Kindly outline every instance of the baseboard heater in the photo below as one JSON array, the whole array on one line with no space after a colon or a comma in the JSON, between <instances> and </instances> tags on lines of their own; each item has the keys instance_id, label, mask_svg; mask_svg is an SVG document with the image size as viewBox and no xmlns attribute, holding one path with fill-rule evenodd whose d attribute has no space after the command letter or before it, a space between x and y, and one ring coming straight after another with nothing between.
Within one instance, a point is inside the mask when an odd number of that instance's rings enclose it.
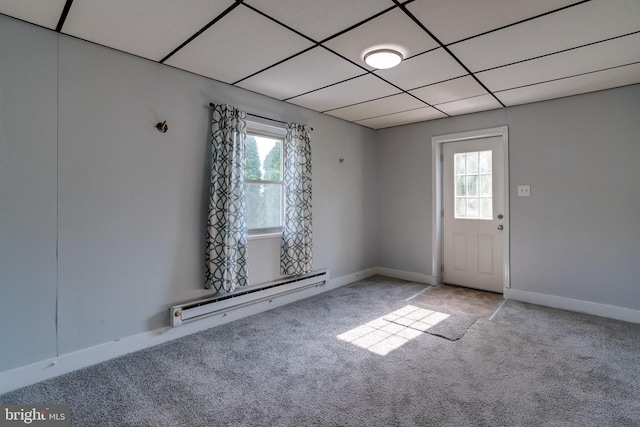
<instances>
[{"instance_id":1,"label":"baseboard heater","mask_svg":"<svg viewBox=\"0 0 640 427\"><path fill-rule=\"evenodd\" d=\"M196 300L191 302L171 307L170 312L171 325L174 327L203 318L219 314L265 301L269 301L274 298L311 288L324 285L328 280L328 273L325 269L298 276L293 276L274 281L237 290L233 293Z\"/></svg>"}]
</instances>

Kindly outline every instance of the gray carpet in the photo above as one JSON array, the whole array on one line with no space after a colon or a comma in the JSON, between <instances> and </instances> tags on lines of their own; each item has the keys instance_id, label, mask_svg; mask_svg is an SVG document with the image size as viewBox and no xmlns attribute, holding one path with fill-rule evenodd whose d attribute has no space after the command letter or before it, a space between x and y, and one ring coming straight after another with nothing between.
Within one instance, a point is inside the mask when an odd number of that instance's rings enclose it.
<instances>
[{"instance_id":1,"label":"gray carpet","mask_svg":"<svg viewBox=\"0 0 640 427\"><path fill-rule=\"evenodd\" d=\"M0 403L62 403L71 405L73 426L640 426L640 325L508 301L492 320L478 319L458 341L451 341L420 332L383 356L363 347L364 336L351 343L339 338L369 323L375 330L375 321L407 303L402 301L422 289L422 285L377 278L364 281L261 314L113 360L0 396ZM388 342L402 342L400 333Z\"/></svg>"},{"instance_id":2,"label":"gray carpet","mask_svg":"<svg viewBox=\"0 0 640 427\"><path fill-rule=\"evenodd\" d=\"M421 304L416 304L413 300L409 300L406 304L398 310L383 317L383 320L410 328L418 331L427 333L453 341L460 339L471 326L479 317L464 313L453 311L447 308Z\"/></svg>"},{"instance_id":3,"label":"gray carpet","mask_svg":"<svg viewBox=\"0 0 640 427\"><path fill-rule=\"evenodd\" d=\"M478 317L459 313L450 314L450 317L444 320L440 323L428 329L426 332L435 336L441 337L452 341L456 341L462 338L466 332L478 319Z\"/></svg>"}]
</instances>

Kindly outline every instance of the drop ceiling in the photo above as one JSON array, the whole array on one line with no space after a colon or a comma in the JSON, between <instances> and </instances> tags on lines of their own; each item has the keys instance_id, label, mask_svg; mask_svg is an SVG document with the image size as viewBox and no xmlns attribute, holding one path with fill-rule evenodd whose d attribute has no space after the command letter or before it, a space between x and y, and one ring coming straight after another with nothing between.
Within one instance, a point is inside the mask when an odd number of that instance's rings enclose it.
<instances>
[{"instance_id":1,"label":"drop ceiling","mask_svg":"<svg viewBox=\"0 0 640 427\"><path fill-rule=\"evenodd\" d=\"M511 106L640 83L640 0L347 0L2 0L0 13L66 34L165 64L375 129ZM404 59L396 68L375 71L363 62L364 52L376 48L393 48L403 53Z\"/></svg>"}]
</instances>

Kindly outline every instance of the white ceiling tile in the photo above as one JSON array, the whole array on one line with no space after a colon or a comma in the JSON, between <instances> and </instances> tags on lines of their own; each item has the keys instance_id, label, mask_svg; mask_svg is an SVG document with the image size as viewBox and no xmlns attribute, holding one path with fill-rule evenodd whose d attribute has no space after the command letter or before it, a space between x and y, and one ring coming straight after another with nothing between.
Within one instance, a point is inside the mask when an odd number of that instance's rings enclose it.
<instances>
[{"instance_id":1,"label":"white ceiling tile","mask_svg":"<svg viewBox=\"0 0 640 427\"><path fill-rule=\"evenodd\" d=\"M243 0L134 0L75 0L61 32L153 60L160 60L230 7L231 11L166 61L170 65L270 96L374 128L386 127L495 108L501 105L481 87L486 84L508 106L640 83L640 0L446 0ZM66 0L0 0L0 13L48 28L56 28ZM366 50L386 47L398 48L407 58L396 68L368 73L362 57ZM476 73L479 83L426 32L400 9L404 6L454 52L462 62ZM337 56L307 38L319 41L329 38L326 44ZM331 36L355 25L359 25L336 38Z\"/></svg>"},{"instance_id":2,"label":"white ceiling tile","mask_svg":"<svg viewBox=\"0 0 640 427\"><path fill-rule=\"evenodd\" d=\"M510 106L569 96L634 84L640 83L640 64L634 64L626 66L587 74L524 87L500 92L495 94L505 105Z\"/></svg>"},{"instance_id":3,"label":"white ceiling tile","mask_svg":"<svg viewBox=\"0 0 640 427\"><path fill-rule=\"evenodd\" d=\"M73 3L61 32L80 38L157 61L162 59L234 3L230 0L211 2L207 0L185 0L178 2L171 0L112 0L106 1L88 0Z\"/></svg>"},{"instance_id":4,"label":"white ceiling tile","mask_svg":"<svg viewBox=\"0 0 640 427\"><path fill-rule=\"evenodd\" d=\"M392 6L392 2L388 0L320 0L246 0L245 3L276 19L286 25L319 42L332 35L350 27Z\"/></svg>"},{"instance_id":5,"label":"white ceiling tile","mask_svg":"<svg viewBox=\"0 0 640 427\"><path fill-rule=\"evenodd\" d=\"M368 69L373 69L366 64L363 59L365 53L375 49L393 49L402 53L405 58L436 48L438 44L423 30L399 9L395 9L325 43L326 46Z\"/></svg>"},{"instance_id":6,"label":"white ceiling tile","mask_svg":"<svg viewBox=\"0 0 640 427\"><path fill-rule=\"evenodd\" d=\"M427 107L418 109L402 112L374 118L367 119L356 122L361 125L375 129L378 129L390 127L442 118L446 116L432 107Z\"/></svg>"},{"instance_id":7,"label":"white ceiling tile","mask_svg":"<svg viewBox=\"0 0 640 427\"><path fill-rule=\"evenodd\" d=\"M469 76L462 77L413 90L409 92L416 96L429 104L434 105L470 97L486 94L487 92L473 77Z\"/></svg>"},{"instance_id":8,"label":"white ceiling tile","mask_svg":"<svg viewBox=\"0 0 640 427\"><path fill-rule=\"evenodd\" d=\"M391 95L399 92L399 90L371 74L367 74L341 83L288 100L288 102L318 111L324 111L337 108Z\"/></svg>"},{"instance_id":9,"label":"white ceiling tile","mask_svg":"<svg viewBox=\"0 0 640 427\"><path fill-rule=\"evenodd\" d=\"M528 61L480 73L476 75L490 90L495 91L503 90L590 72L627 64L640 61L640 33L615 39Z\"/></svg>"},{"instance_id":10,"label":"white ceiling tile","mask_svg":"<svg viewBox=\"0 0 640 427\"><path fill-rule=\"evenodd\" d=\"M66 0L3 0L0 4L0 13L51 29L56 28L62 14Z\"/></svg>"},{"instance_id":11,"label":"white ceiling tile","mask_svg":"<svg viewBox=\"0 0 640 427\"><path fill-rule=\"evenodd\" d=\"M453 53L472 71L479 71L575 47L626 34L640 30L640 0L596 0L585 3L520 24L497 31L450 46Z\"/></svg>"},{"instance_id":12,"label":"white ceiling tile","mask_svg":"<svg viewBox=\"0 0 640 427\"><path fill-rule=\"evenodd\" d=\"M279 99L286 99L342 81L362 74L363 70L321 47L317 47L298 56L238 83L238 86Z\"/></svg>"},{"instance_id":13,"label":"white ceiling tile","mask_svg":"<svg viewBox=\"0 0 640 427\"><path fill-rule=\"evenodd\" d=\"M575 3L576 0L472 0L417 0L407 5L408 10L426 26L442 43L447 44L530 18Z\"/></svg>"},{"instance_id":14,"label":"white ceiling tile","mask_svg":"<svg viewBox=\"0 0 640 427\"><path fill-rule=\"evenodd\" d=\"M444 49L440 48L433 51L402 61L399 65L393 68L384 70L378 70L374 73L405 90L410 90L419 87L465 75L466 72Z\"/></svg>"},{"instance_id":15,"label":"white ceiling tile","mask_svg":"<svg viewBox=\"0 0 640 427\"><path fill-rule=\"evenodd\" d=\"M327 114L350 121L355 121L410 110L421 108L425 106L422 102L406 94L398 94L392 96L361 103L359 104L337 109L327 112Z\"/></svg>"},{"instance_id":16,"label":"white ceiling tile","mask_svg":"<svg viewBox=\"0 0 640 427\"><path fill-rule=\"evenodd\" d=\"M441 104L436 106L438 109L452 116L494 109L503 107L501 105L492 95L488 94Z\"/></svg>"},{"instance_id":17,"label":"white ceiling tile","mask_svg":"<svg viewBox=\"0 0 640 427\"><path fill-rule=\"evenodd\" d=\"M231 12L166 61L167 64L228 83L232 83L310 47L312 43L268 19L245 7L238 7ZM243 30L238 34L238 28Z\"/></svg>"}]
</instances>

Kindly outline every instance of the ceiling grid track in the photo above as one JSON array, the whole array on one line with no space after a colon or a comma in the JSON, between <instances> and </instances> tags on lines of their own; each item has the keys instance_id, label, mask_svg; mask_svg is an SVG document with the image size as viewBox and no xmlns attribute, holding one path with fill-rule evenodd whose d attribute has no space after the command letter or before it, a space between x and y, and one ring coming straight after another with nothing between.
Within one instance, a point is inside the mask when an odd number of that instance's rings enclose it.
<instances>
[{"instance_id":1,"label":"ceiling grid track","mask_svg":"<svg viewBox=\"0 0 640 427\"><path fill-rule=\"evenodd\" d=\"M542 2L479 2L472 0L449 2L402 0L360 0L295 3L291 0L220 0L216 2L156 3L151 0L136 2L75 2L71 0L51 0L35 6L30 2L0 2L0 19L12 18L80 40L260 94L375 129L480 112L636 84L640 84L640 1L634 0L546 0ZM402 59L397 69L366 65L364 57L376 50L398 51Z\"/></svg>"},{"instance_id":2,"label":"ceiling grid track","mask_svg":"<svg viewBox=\"0 0 640 427\"><path fill-rule=\"evenodd\" d=\"M612 70L621 68L633 65L640 65L640 61L635 61L637 62L628 63L612 67L581 73L559 78L551 79L534 83L528 84L506 89L496 91L496 93L504 92L512 90L535 86L541 84L555 82L582 76L599 73L600 72Z\"/></svg>"},{"instance_id":3,"label":"ceiling grid track","mask_svg":"<svg viewBox=\"0 0 640 427\"><path fill-rule=\"evenodd\" d=\"M476 74L494 70L511 66L547 57L553 56L559 54L568 52L586 47L591 46L610 41L622 38L640 33L640 31L635 31L630 33L629 33L593 42L557 51L529 58L522 60L509 63L477 71Z\"/></svg>"},{"instance_id":4,"label":"ceiling grid track","mask_svg":"<svg viewBox=\"0 0 640 427\"><path fill-rule=\"evenodd\" d=\"M421 28L447 52L483 89L489 94L504 108L506 105L490 90L486 86L483 82L478 79L475 75L457 56L430 31L405 7L405 5L399 3L398 0L393 0L408 17L410 18Z\"/></svg>"},{"instance_id":5,"label":"ceiling grid track","mask_svg":"<svg viewBox=\"0 0 640 427\"><path fill-rule=\"evenodd\" d=\"M353 77L302 93L283 99L286 102L292 99L325 89L363 76L369 74L373 75L401 92L388 96L393 96L403 93L412 97L429 107L433 108L448 117L451 116L442 111L378 75L374 71L376 70L370 70L333 50L324 45L324 43L350 31L367 23L378 17L383 15L397 8L397 5L386 9L362 21L319 42L314 40L295 30L276 19L249 5L245 4L243 5L289 30L311 41L314 45L298 53L280 61L232 83L234 86L250 78L307 52L317 47L321 47L348 62L364 70L367 73ZM359 102L354 104L339 107L342 108L360 104ZM372 99L364 102L368 102L376 99ZM377 99L383 99L383 96ZM405 111L411 111L412 109Z\"/></svg>"},{"instance_id":6,"label":"ceiling grid track","mask_svg":"<svg viewBox=\"0 0 640 427\"><path fill-rule=\"evenodd\" d=\"M452 46L456 44L460 43L489 34L530 21L552 14L586 3L593 1L591 0L583 0L576 3L572 4L553 10L515 22L496 28L458 40L454 42L448 44L448 46Z\"/></svg>"},{"instance_id":7,"label":"ceiling grid track","mask_svg":"<svg viewBox=\"0 0 640 427\"><path fill-rule=\"evenodd\" d=\"M289 30L301 36L314 43L314 45L300 52L253 73L237 81L232 83L232 85L236 85L254 76L259 74L311 50L320 46L368 72L369 70L345 57L324 46L324 43L364 24L396 8L396 6L391 7L338 33L331 36L319 42L295 30L276 19L249 5L243 4L248 8ZM328 87L339 84L350 79L348 79L319 88L286 99L289 99L304 95Z\"/></svg>"},{"instance_id":8,"label":"ceiling grid track","mask_svg":"<svg viewBox=\"0 0 640 427\"><path fill-rule=\"evenodd\" d=\"M60 33L64 25L73 2L73 0L66 0L64 7L55 30L56 32Z\"/></svg>"},{"instance_id":9,"label":"ceiling grid track","mask_svg":"<svg viewBox=\"0 0 640 427\"><path fill-rule=\"evenodd\" d=\"M191 42L233 10L243 2L241 1L237 1L230 6L224 11L202 28L190 37L158 62L162 64L172 56Z\"/></svg>"}]
</instances>

